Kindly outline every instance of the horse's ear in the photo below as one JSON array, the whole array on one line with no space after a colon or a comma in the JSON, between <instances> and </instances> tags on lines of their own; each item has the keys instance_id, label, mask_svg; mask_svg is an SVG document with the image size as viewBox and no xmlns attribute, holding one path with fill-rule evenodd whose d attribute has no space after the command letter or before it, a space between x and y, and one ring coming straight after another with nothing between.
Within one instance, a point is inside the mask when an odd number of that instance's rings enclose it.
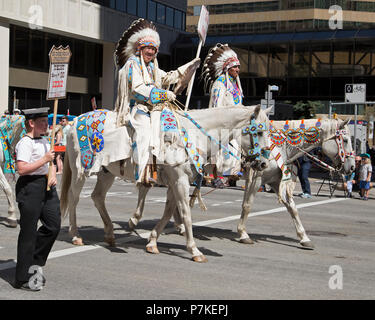
<instances>
[{"instance_id":1,"label":"horse's ear","mask_svg":"<svg viewBox=\"0 0 375 320\"><path fill-rule=\"evenodd\" d=\"M342 129L347 125L350 123L351 119L350 117L346 119L347 120L342 121L340 125L340 129Z\"/></svg>"},{"instance_id":2,"label":"horse's ear","mask_svg":"<svg viewBox=\"0 0 375 320\"><path fill-rule=\"evenodd\" d=\"M254 112L254 114L255 118L258 118L260 110L261 110L261 105L259 104L257 105L256 106Z\"/></svg>"}]
</instances>

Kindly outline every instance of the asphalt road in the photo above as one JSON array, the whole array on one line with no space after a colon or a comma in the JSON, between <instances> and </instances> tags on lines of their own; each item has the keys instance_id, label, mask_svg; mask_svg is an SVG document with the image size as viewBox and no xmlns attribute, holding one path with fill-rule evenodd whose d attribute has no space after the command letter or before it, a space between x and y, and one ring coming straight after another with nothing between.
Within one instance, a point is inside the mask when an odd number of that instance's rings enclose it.
<instances>
[{"instance_id":1,"label":"asphalt road","mask_svg":"<svg viewBox=\"0 0 375 320\"><path fill-rule=\"evenodd\" d=\"M117 247L112 249L103 243L103 225L90 197L96 178L89 178L84 188L78 208L78 224L86 246L74 248L68 233L68 219L63 221L62 229L44 270L48 285L41 291L32 293L14 289L11 285L14 277L17 239L19 229L6 228L4 221L7 210L5 194L0 194L0 299L26 300L31 299L73 300L118 299L196 300L299 299L375 299L375 257L374 253L375 231L374 193L369 201L343 198L342 192L337 191L336 196L330 199L327 194L309 199L295 198L300 208L300 215L307 233L315 246L315 250L305 250L299 245L293 223L289 215L278 202L274 193L257 193L252 216L247 221L247 231L256 244L246 245L238 243L237 225L243 193L241 188L216 190L203 197L209 211L203 214L197 205L193 210L194 234L198 248L209 258L206 264L194 263L185 246L185 238L175 232L172 223L168 224L166 233L161 235L158 244L160 255L146 254L147 235L162 214L165 202L166 188L153 188L148 195L144 218L139 225L136 233L128 232L127 223L135 207L137 195L135 187L123 181L116 180L107 197L107 206L114 224ZM316 192L319 183L312 181L312 189ZM211 188L203 187L202 194L209 192Z\"/></svg>"}]
</instances>

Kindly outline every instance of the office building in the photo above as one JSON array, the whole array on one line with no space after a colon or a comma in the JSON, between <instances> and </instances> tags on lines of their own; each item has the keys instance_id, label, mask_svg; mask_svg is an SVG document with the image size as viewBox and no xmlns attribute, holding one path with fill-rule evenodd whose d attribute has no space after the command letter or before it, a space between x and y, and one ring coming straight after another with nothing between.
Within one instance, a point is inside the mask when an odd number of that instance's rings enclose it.
<instances>
[{"instance_id":1,"label":"office building","mask_svg":"<svg viewBox=\"0 0 375 320\"><path fill-rule=\"evenodd\" d=\"M180 33L185 31L186 0L175 1L171 0L94 0L90 1L76 0L0 0L0 39L1 43L0 54L0 113L6 109L13 110L15 100L20 109L44 106L52 107L52 102L46 100L49 65L48 53L53 45L69 45L72 51L67 88L67 99L59 101L59 113L66 113L69 108L70 114L80 114L91 109L90 101L92 96L96 97L98 106L112 109L116 96L116 73L113 56L116 43L123 33L136 18L141 17L154 21L161 36L162 43L158 57L160 66L170 67L171 47Z\"/></svg>"}]
</instances>

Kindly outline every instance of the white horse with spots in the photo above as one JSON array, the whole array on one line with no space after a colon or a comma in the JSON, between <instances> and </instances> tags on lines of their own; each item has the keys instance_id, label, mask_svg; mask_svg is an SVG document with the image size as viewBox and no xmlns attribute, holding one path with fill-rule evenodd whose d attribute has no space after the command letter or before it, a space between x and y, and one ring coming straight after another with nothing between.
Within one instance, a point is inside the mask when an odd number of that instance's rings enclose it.
<instances>
[{"instance_id":1,"label":"white horse with spots","mask_svg":"<svg viewBox=\"0 0 375 320\"><path fill-rule=\"evenodd\" d=\"M0 131L1 139L4 141L0 143L0 187L4 192L7 198L8 204L8 217L5 219L9 227L16 228L17 226L16 208L15 197L14 191L12 187L5 176L3 171L4 165L10 164L6 160L8 157L13 158L15 147L18 142L21 138L25 132L24 125L24 117L17 115L11 115L2 118L0 122ZM6 146L4 149L3 142L5 142ZM7 134L11 129L11 135ZM15 174L15 171L12 172Z\"/></svg>"},{"instance_id":2,"label":"white horse with spots","mask_svg":"<svg viewBox=\"0 0 375 320\"><path fill-rule=\"evenodd\" d=\"M157 240L173 212L171 205L175 205L178 209L184 227L188 251L192 254L193 260L197 262L205 262L206 258L198 249L193 238L191 214L189 203L189 192L190 184L195 181L198 175L184 148L175 143L166 142L165 147L165 154L166 158L170 153L178 154L179 161L174 164L170 164L158 165L158 182L168 185L166 207L162 218L151 232L146 250L151 253L158 253ZM76 209L81 191L85 181L85 176L78 174L82 170L80 160L80 152L78 144L76 130L72 129L68 134L61 190L61 212L65 217L69 212L70 222L70 234L73 238L73 244L82 244L82 239L79 235L76 220ZM211 136L215 136L218 129L225 130L228 136L224 137L225 141L230 141L234 135L234 129L241 129L250 125L252 119L257 123L263 123L268 124L268 117L266 112L255 107L234 108L226 109L222 108L191 111L187 113ZM97 183L91 196L102 218L104 225L105 241L111 245L115 245L115 239L113 231L113 225L105 206L106 194L113 183L115 177L134 181L134 166L130 159L126 159L123 172L120 171L121 166L119 162L111 163L98 173ZM210 143L201 143L209 139L185 116L184 112L177 111L177 117L180 128L185 128L188 133L193 132L200 143L199 147L206 155L210 155L212 147ZM261 148L268 148L266 135L261 135L258 142ZM267 165L262 164L267 160L259 159L254 165L259 169L264 169ZM247 150L252 144L252 139L242 139L242 144L247 142ZM207 149L203 149L204 144Z\"/></svg>"},{"instance_id":3,"label":"white horse with spots","mask_svg":"<svg viewBox=\"0 0 375 320\"><path fill-rule=\"evenodd\" d=\"M241 243L250 244L254 243L249 236L246 230L246 222L256 195L261 185L268 184L274 190L280 201L286 207L292 218L301 245L306 248L311 249L314 247L305 230L302 224L297 208L293 199L293 192L295 187L296 175L292 175L292 179L284 182L282 172L280 168L280 159L277 163L274 152L269 159L269 164L265 170L257 170L247 167L243 176L245 180L245 190L243 198L241 217L237 229L239 233ZM349 120L345 121L332 119L333 120L325 119L321 121L319 133L319 138L314 141L310 139L309 142L303 141L298 145L299 148L293 147L285 141L279 150L283 165L290 165L298 158L314 148L321 147L322 151L342 173L347 174L353 171L355 165L349 130L347 126ZM138 205L135 212L129 222L129 228L134 229L142 217L146 195L149 189L143 186L139 191ZM180 233L184 233L184 228L180 221L180 219L176 205L172 201L167 207L172 208L176 226ZM301 121L289 121L288 124L290 130L300 129ZM303 121L307 129L314 127L319 119L311 119ZM277 130L282 129L287 122L279 121L273 121L272 126ZM341 158L337 140L342 138L342 148L344 153ZM318 131L310 131L313 135ZM268 145L273 145L271 139Z\"/></svg>"}]
</instances>

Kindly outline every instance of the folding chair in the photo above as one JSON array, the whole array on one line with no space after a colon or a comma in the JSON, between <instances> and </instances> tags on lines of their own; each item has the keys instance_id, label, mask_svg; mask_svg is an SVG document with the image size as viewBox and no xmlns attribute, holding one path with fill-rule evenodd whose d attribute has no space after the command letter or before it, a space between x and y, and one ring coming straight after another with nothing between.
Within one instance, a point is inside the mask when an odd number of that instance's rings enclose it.
<instances>
[{"instance_id":1,"label":"folding chair","mask_svg":"<svg viewBox=\"0 0 375 320\"><path fill-rule=\"evenodd\" d=\"M344 186L344 180L343 176L340 174L336 172L335 172L331 175L332 174L327 174L327 175L323 177L323 180L320 186L316 195L317 196L318 196L323 186L328 184L330 196L331 199L336 190L340 190L339 184L342 183L343 186ZM343 190L345 198L348 196L346 188L344 187L343 188Z\"/></svg>"}]
</instances>

